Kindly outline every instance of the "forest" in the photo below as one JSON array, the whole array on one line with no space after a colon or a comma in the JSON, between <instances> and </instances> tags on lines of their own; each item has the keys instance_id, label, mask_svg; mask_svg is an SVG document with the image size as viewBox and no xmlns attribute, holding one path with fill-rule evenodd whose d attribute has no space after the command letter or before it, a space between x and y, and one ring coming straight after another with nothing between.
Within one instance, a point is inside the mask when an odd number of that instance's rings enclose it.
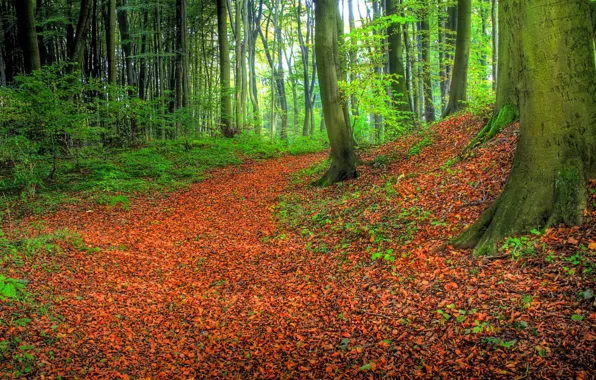
<instances>
[{"instance_id":1,"label":"forest","mask_svg":"<svg viewBox=\"0 0 596 380\"><path fill-rule=\"evenodd\" d=\"M193 378L596 378L596 0L0 0L0 378L188 379Z\"/></svg>"}]
</instances>

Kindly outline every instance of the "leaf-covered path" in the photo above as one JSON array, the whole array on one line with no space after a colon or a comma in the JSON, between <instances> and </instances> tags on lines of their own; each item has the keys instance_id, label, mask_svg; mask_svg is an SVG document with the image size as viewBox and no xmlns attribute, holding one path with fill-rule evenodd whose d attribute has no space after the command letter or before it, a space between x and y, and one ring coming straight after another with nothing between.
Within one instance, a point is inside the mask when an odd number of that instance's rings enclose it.
<instances>
[{"instance_id":1,"label":"leaf-covered path","mask_svg":"<svg viewBox=\"0 0 596 380\"><path fill-rule=\"evenodd\" d=\"M325 189L310 188L304 180L296 184L294 173L324 159L326 154L286 157L219 169L208 179L185 190L163 196L134 198L130 210L93 205L67 207L30 230L30 235L67 228L81 235L89 249L77 244L61 244L63 249L25 257L22 264L10 267L9 276L27 279L36 301L25 310L4 302L0 315L4 321L27 316L31 323L0 323L0 336L20 339L10 344L29 347L36 361L31 373L35 377L171 378L440 377L589 377L594 375L596 307L577 294L594 287L594 250L594 208L589 209L585 228L551 230L532 241L519 241L520 261L473 259L469 252L435 249L473 220L498 193L508 170L517 133L510 128L486 149L477 150L475 158L458 162L457 155L482 124L465 117L445 122L421 136L408 137L374 152L375 162L358 181ZM0 360L0 375L10 377L22 364L20 360Z\"/></svg>"}]
</instances>

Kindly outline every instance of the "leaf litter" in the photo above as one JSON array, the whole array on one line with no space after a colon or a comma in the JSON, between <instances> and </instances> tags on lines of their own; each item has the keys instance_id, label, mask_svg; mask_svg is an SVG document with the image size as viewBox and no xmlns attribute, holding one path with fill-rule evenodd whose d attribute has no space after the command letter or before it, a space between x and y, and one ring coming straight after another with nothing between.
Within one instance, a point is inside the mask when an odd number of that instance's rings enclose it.
<instances>
[{"instance_id":1,"label":"leaf litter","mask_svg":"<svg viewBox=\"0 0 596 380\"><path fill-rule=\"evenodd\" d=\"M41 378L71 377L134 378L432 378L470 377L483 378L566 377L589 378L595 376L596 312L593 296L596 247L596 183L592 183L584 227L548 229L525 237L512 237L504 242L504 255L493 259L472 256L471 252L441 247L474 221L500 193L511 165L518 134L517 125L510 126L489 143L462 156L463 149L483 124L467 114L449 119L421 132L364 153L361 179L324 189L311 188L312 169L327 157L322 153L252 162L216 170L210 178L175 194L134 197L128 210L88 204L66 206L56 214L23 221L20 229L31 236L66 229L81 236L85 245L57 242L61 249L2 262L0 269L10 277L27 280L31 299L26 302L0 301L0 373L4 377L19 375ZM23 373L25 361L31 360L29 372Z\"/></svg>"}]
</instances>

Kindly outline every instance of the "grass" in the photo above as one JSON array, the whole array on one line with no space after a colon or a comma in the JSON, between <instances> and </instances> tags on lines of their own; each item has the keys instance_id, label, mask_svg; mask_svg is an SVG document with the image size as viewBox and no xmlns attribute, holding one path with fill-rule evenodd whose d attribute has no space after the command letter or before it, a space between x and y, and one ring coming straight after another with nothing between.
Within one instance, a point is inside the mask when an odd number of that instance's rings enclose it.
<instances>
[{"instance_id":1,"label":"grass","mask_svg":"<svg viewBox=\"0 0 596 380\"><path fill-rule=\"evenodd\" d=\"M0 221L4 219L12 220L24 214L50 212L67 203L79 202L82 197L110 207L121 207L126 210L130 207L130 201L127 195L135 193L164 192L180 189L204 179L210 169L232 165L238 165L249 159L263 159L277 157L286 154L294 155L312 153L326 149L329 145L323 135L309 138L299 137L286 141L271 141L252 134L242 134L232 139L208 138L193 140L155 141L137 149L109 149L79 150L68 160L61 160L52 180L48 180L51 169L46 162L40 162L39 179L27 183L36 183L35 197L28 196L29 193L20 178L16 168L4 175L4 180L0 181Z\"/></svg>"}]
</instances>

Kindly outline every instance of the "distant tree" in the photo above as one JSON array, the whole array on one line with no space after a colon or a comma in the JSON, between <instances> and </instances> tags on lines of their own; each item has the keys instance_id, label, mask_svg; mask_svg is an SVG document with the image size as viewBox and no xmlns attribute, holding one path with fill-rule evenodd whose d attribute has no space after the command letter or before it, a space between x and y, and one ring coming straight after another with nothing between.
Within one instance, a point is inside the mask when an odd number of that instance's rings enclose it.
<instances>
[{"instance_id":1,"label":"distant tree","mask_svg":"<svg viewBox=\"0 0 596 380\"><path fill-rule=\"evenodd\" d=\"M19 0L15 2L20 39L23 50L25 72L28 73L41 68L41 64L36 27L34 12L33 0Z\"/></svg>"},{"instance_id":2,"label":"distant tree","mask_svg":"<svg viewBox=\"0 0 596 380\"><path fill-rule=\"evenodd\" d=\"M117 73L116 50L116 0L109 0L106 4L107 7L106 12L106 40L108 71L108 83L111 85L117 85Z\"/></svg>"},{"instance_id":3,"label":"distant tree","mask_svg":"<svg viewBox=\"0 0 596 380\"><path fill-rule=\"evenodd\" d=\"M230 91L230 64L229 49L227 31L227 21L226 0L217 0L218 39L219 45L220 80L221 117L221 132L226 137L233 137L235 133L232 122L232 107Z\"/></svg>"},{"instance_id":4,"label":"distant tree","mask_svg":"<svg viewBox=\"0 0 596 380\"><path fill-rule=\"evenodd\" d=\"M316 63L325 123L331 146L331 166L318 182L322 187L357 177L356 160L350 128L345 117L338 84L338 79L342 73L338 73L339 60L338 51L337 4L336 0L315 0L315 48L317 59Z\"/></svg>"},{"instance_id":5,"label":"distant tree","mask_svg":"<svg viewBox=\"0 0 596 380\"><path fill-rule=\"evenodd\" d=\"M393 75L392 90L392 98L395 104L396 109L405 112L412 112L408 99L408 95L406 82L404 61L403 58L402 23L396 22L392 22L388 28L389 48L389 73ZM387 14L390 16L397 16L397 10L398 0L387 0Z\"/></svg>"},{"instance_id":6,"label":"distant tree","mask_svg":"<svg viewBox=\"0 0 596 380\"><path fill-rule=\"evenodd\" d=\"M533 229L561 225L574 226L582 223L587 202L587 180L596 177L596 75L589 4L582 0L553 1L549 0L504 0L501 5L505 13L500 19L501 29L512 34L510 49L522 69L510 73L519 87L515 91L520 111L520 136L512 169L501 195L485 212L479 220L453 242L456 247L474 247L478 253L494 253L498 242L506 236L528 232Z\"/></svg>"}]
</instances>

